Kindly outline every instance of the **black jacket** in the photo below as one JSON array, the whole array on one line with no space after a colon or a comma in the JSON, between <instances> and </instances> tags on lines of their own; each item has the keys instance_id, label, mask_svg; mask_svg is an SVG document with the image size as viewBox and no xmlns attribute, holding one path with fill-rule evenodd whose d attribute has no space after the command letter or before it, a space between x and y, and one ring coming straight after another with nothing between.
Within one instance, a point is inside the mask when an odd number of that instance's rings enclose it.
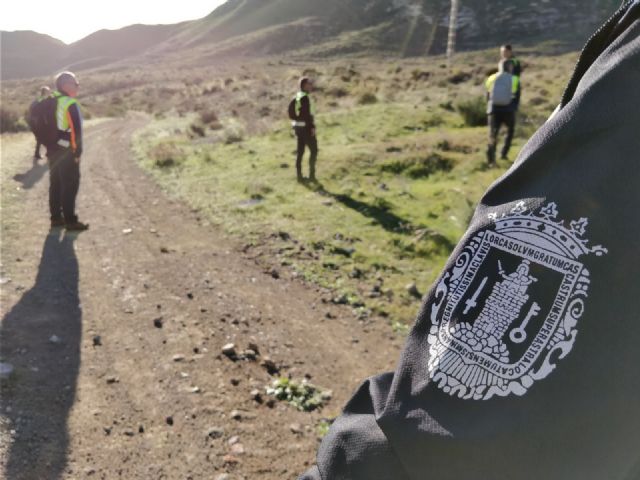
<instances>
[{"instance_id":1,"label":"black jacket","mask_svg":"<svg viewBox=\"0 0 640 480\"><path fill-rule=\"evenodd\" d=\"M311 101L309 95L307 94L300 99L300 113L298 117L298 120L306 123L306 127L302 127L303 130L310 131L315 128L315 122L313 112L312 114Z\"/></svg>"},{"instance_id":2,"label":"black jacket","mask_svg":"<svg viewBox=\"0 0 640 480\"><path fill-rule=\"evenodd\" d=\"M318 465L300 478L307 480L535 480L637 480L640 476L640 313L640 214L640 2L628 2L586 45L562 101L561 108L526 144L513 167L484 194L469 227L425 302L410 334L396 371L366 380L323 440L317 459Z\"/></svg>"}]
</instances>

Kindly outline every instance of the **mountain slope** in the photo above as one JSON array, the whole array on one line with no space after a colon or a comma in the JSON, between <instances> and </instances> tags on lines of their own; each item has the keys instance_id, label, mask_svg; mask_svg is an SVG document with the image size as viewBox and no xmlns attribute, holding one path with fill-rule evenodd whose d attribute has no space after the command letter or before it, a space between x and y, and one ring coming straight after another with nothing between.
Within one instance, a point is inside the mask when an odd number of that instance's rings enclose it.
<instances>
[{"instance_id":1,"label":"mountain slope","mask_svg":"<svg viewBox=\"0 0 640 480\"><path fill-rule=\"evenodd\" d=\"M434 30L441 34L448 26L450 0L352 0L348 1L328 0L321 2L314 0L230 0L205 18L190 23L173 41L180 40L185 45L207 42L218 42L272 27L312 17L324 25L327 38L339 32L354 31L387 23L391 23L391 30L397 30L401 33L391 47L399 47L408 41L424 46L434 35ZM459 16L459 44L462 49L467 49L499 43L506 38L515 43L544 39L557 39L572 43L583 43L586 36L619 5L619 0L568 0L561 3L552 3L547 0L463 0ZM445 46L442 38L435 47L439 51ZM296 44L296 38L292 38L292 49Z\"/></svg>"},{"instance_id":2,"label":"mountain slope","mask_svg":"<svg viewBox=\"0 0 640 480\"><path fill-rule=\"evenodd\" d=\"M370 53L380 52L409 56L441 53L445 50L450 0L283 0L229 0L203 19L172 25L135 25L118 30L97 32L69 46L59 43L49 38L48 49L34 49L29 46L36 40L27 38L23 32L3 33L2 79L40 75L65 66L79 69L101 66L142 55L137 61L144 63L144 54L149 53L157 61L167 54L183 52L193 56L193 49L198 46L207 58L217 55L261 55L287 52L312 47L314 54L340 53L366 51ZM547 0L462 0L458 25L458 49L463 50L480 49L508 42L519 45L552 40L574 49L583 44L588 36L619 4L619 0L566 0L560 3Z\"/></svg>"},{"instance_id":3,"label":"mountain slope","mask_svg":"<svg viewBox=\"0 0 640 480\"><path fill-rule=\"evenodd\" d=\"M2 79L39 76L49 73L61 63L66 47L64 43L47 35L30 31L2 32L0 34L0 47L1 71Z\"/></svg>"},{"instance_id":4,"label":"mountain slope","mask_svg":"<svg viewBox=\"0 0 640 480\"><path fill-rule=\"evenodd\" d=\"M125 56L133 56L141 53L161 43L179 31L183 24L163 25L143 25L139 24L122 28L118 30L100 30L68 46L65 50L65 60L70 68L90 68L90 66L97 66L120 60Z\"/></svg>"}]
</instances>

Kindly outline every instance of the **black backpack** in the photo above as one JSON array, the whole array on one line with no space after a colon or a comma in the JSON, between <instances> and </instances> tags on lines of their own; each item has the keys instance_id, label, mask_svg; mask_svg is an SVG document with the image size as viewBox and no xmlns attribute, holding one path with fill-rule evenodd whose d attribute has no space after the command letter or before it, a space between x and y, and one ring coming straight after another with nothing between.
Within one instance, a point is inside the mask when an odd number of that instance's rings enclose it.
<instances>
[{"instance_id":1,"label":"black backpack","mask_svg":"<svg viewBox=\"0 0 640 480\"><path fill-rule=\"evenodd\" d=\"M293 98L289 104L288 109L288 114L290 119L294 121L298 120L298 116L296 113L296 103L297 99Z\"/></svg>"},{"instance_id":2,"label":"black backpack","mask_svg":"<svg viewBox=\"0 0 640 480\"><path fill-rule=\"evenodd\" d=\"M38 142L46 146L55 144L58 139L58 133L56 117L57 103L57 97L51 96L31 105L29 119L30 126Z\"/></svg>"}]
</instances>

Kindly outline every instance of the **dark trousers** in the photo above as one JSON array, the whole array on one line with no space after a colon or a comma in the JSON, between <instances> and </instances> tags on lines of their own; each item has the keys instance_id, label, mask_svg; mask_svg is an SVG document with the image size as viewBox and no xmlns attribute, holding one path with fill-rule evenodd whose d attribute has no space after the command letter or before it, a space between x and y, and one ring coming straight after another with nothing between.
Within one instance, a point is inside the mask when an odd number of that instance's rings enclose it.
<instances>
[{"instance_id":1,"label":"dark trousers","mask_svg":"<svg viewBox=\"0 0 640 480\"><path fill-rule=\"evenodd\" d=\"M296 128L295 131L297 138L297 147L296 170L298 179L302 179L302 160L305 152L305 148L308 147L310 151L309 164L309 179L315 179L315 169L318 151L317 139L315 135L312 135L310 130L306 129L300 129Z\"/></svg>"},{"instance_id":2,"label":"dark trousers","mask_svg":"<svg viewBox=\"0 0 640 480\"><path fill-rule=\"evenodd\" d=\"M491 164L495 163L495 157L500 127L504 124L507 128L507 133L501 155L504 159L507 156L511 145L514 134L516 113L513 111L506 111L504 112L495 112L488 115L489 133L489 141L487 153L488 162Z\"/></svg>"},{"instance_id":3,"label":"dark trousers","mask_svg":"<svg viewBox=\"0 0 640 480\"><path fill-rule=\"evenodd\" d=\"M34 162L39 159L41 158L40 150L41 148L41 144L36 138L36 145L34 155Z\"/></svg>"},{"instance_id":4,"label":"dark trousers","mask_svg":"<svg viewBox=\"0 0 640 480\"><path fill-rule=\"evenodd\" d=\"M60 219L64 216L65 223L73 223L77 222L77 217L75 214L75 203L80 181L80 168L79 164L76 160L71 149L59 148L48 148L48 159L50 174L49 200L51 219L54 220Z\"/></svg>"}]
</instances>

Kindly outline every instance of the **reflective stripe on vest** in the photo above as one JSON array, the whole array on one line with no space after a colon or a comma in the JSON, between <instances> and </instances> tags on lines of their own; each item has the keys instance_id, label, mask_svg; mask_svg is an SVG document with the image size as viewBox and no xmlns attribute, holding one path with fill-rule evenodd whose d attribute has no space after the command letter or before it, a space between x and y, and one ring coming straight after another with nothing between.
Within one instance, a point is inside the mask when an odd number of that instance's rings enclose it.
<instances>
[{"instance_id":1,"label":"reflective stripe on vest","mask_svg":"<svg viewBox=\"0 0 640 480\"><path fill-rule=\"evenodd\" d=\"M59 96L58 99L56 111L56 116L57 126L58 130L65 132L71 132L71 127L69 119L68 110L71 105L77 103L75 99L70 97L64 96Z\"/></svg>"},{"instance_id":2,"label":"reflective stripe on vest","mask_svg":"<svg viewBox=\"0 0 640 480\"><path fill-rule=\"evenodd\" d=\"M70 106L77 103L76 99L69 97L57 91L52 94L57 99L56 112L56 123L58 131L69 134L69 140L64 138L60 138L57 143L60 146L67 148L71 147L75 151L77 147L76 134L69 110Z\"/></svg>"},{"instance_id":3,"label":"reflective stripe on vest","mask_svg":"<svg viewBox=\"0 0 640 480\"><path fill-rule=\"evenodd\" d=\"M315 115L315 108L313 102L311 98L306 92L301 91L297 93L296 97L295 110L296 116L300 116L301 106L301 102L304 97L307 97L309 100L310 111L311 115Z\"/></svg>"}]
</instances>

